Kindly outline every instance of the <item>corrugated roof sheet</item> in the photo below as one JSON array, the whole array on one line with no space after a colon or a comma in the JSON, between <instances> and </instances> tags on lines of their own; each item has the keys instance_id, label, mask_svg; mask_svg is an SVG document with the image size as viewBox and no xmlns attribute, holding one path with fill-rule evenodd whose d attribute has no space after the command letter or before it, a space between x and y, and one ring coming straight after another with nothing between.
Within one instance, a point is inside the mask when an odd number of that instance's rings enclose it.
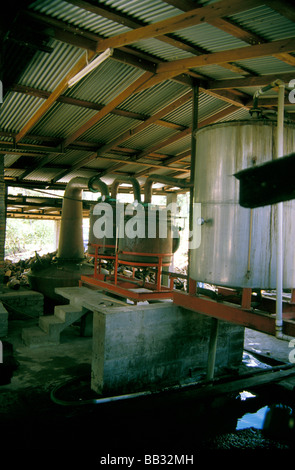
<instances>
[{"instance_id":1,"label":"corrugated roof sheet","mask_svg":"<svg viewBox=\"0 0 295 470\"><path fill-rule=\"evenodd\" d=\"M270 41L282 39L294 36L295 34L295 27L294 23L277 12L266 6L262 5L262 6L257 7L238 14L232 15L231 18L243 27L257 34L262 36L265 40Z\"/></svg>"},{"instance_id":2,"label":"corrugated roof sheet","mask_svg":"<svg viewBox=\"0 0 295 470\"><path fill-rule=\"evenodd\" d=\"M40 107L43 104L44 100L40 98L26 95L18 93L13 93L11 92L6 94L3 103L0 108L0 127L2 131L17 132L22 128L25 124L35 113ZM17 109L19 112L15 113Z\"/></svg>"},{"instance_id":3,"label":"corrugated roof sheet","mask_svg":"<svg viewBox=\"0 0 295 470\"><path fill-rule=\"evenodd\" d=\"M164 42L152 38L133 43L132 46L137 49L146 53L151 54L162 60L166 60L169 61L181 59L188 58L193 56L193 54L184 50L178 48Z\"/></svg>"},{"instance_id":4,"label":"corrugated roof sheet","mask_svg":"<svg viewBox=\"0 0 295 470\"><path fill-rule=\"evenodd\" d=\"M129 15L140 20L148 23L152 23L166 19L174 16L181 13L183 11L171 5L164 3L160 0L140 0L140 2L136 2L133 0L104 0L100 3L104 3L105 5L116 9L116 10Z\"/></svg>"},{"instance_id":5,"label":"corrugated roof sheet","mask_svg":"<svg viewBox=\"0 0 295 470\"><path fill-rule=\"evenodd\" d=\"M20 84L37 88L47 91L53 91L61 81L67 73L85 53L84 51L68 44L62 43L59 41L51 40L49 44L53 49L53 53L48 53L40 51L37 51L26 70L19 79Z\"/></svg>"},{"instance_id":6,"label":"corrugated roof sheet","mask_svg":"<svg viewBox=\"0 0 295 470\"><path fill-rule=\"evenodd\" d=\"M129 28L83 9L60 0L38 0L31 5L30 4L30 9L53 17L57 19L62 20L70 24L107 37L116 35L131 30Z\"/></svg>"},{"instance_id":7,"label":"corrugated roof sheet","mask_svg":"<svg viewBox=\"0 0 295 470\"><path fill-rule=\"evenodd\" d=\"M53 137L57 137L62 139L67 137L79 128L84 122L92 117L97 111L72 105L61 103L55 103L52 107L33 128L31 132L35 134L46 135Z\"/></svg>"},{"instance_id":8,"label":"corrugated roof sheet","mask_svg":"<svg viewBox=\"0 0 295 470\"><path fill-rule=\"evenodd\" d=\"M193 71L202 75L208 78L213 79L220 80L234 78L242 78L242 75L239 74L230 70L219 65L206 65L208 66L196 67L192 68Z\"/></svg>"},{"instance_id":9,"label":"corrugated roof sheet","mask_svg":"<svg viewBox=\"0 0 295 470\"><path fill-rule=\"evenodd\" d=\"M124 101L118 108L130 111L149 116L166 106L173 101L179 97L183 95L188 92L188 87L178 83L169 81L164 82L156 85L140 93L136 93Z\"/></svg>"},{"instance_id":10,"label":"corrugated roof sheet","mask_svg":"<svg viewBox=\"0 0 295 470\"><path fill-rule=\"evenodd\" d=\"M275 57L262 57L260 58L237 61L235 63L242 66L247 68L255 73L260 75L277 73L290 72L294 71L294 67L286 63Z\"/></svg>"},{"instance_id":11,"label":"corrugated roof sheet","mask_svg":"<svg viewBox=\"0 0 295 470\"><path fill-rule=\"evenodd\" d=\"M142 70L123 63L121 63L112 59L107 59L94 70L75 85L67 90L66 95L72 97L105 105L111 101L144 73Z\"/></svg>"},{"instance_id":12,"label":"corrugated roof sheet","mask_svg":"<svg viewBox=\"0 0 295 470\"><path fill-rule=\"evenodd\" d=\"M162 152L169 155L177 155L191 148L191 135L188 135L184 137L162 148L161 149L161 153Z\"/></svg>"},{"instance_id":13,"label":"corrugated roof sheet","mask_svg":"<svg viewBox=\"0 0 295 470\"><path fill-rule=\"evenodd\" d=\"M242 47L247 47L247 44L243 41L211 25L206 23L202 23L185 29L177 32L177 36L188 41L192 44L200 47L204 49L209 52L218 52L222 50L226 50L231 49Z\"/></svg>"},{"instance_id":14,"label":"corrugated roof sheet","mask_svg":"<svg viewBox=\"0 0 295 470\"><path fill-rule=\"evenodd\" d=\"M124 146L125 146L142 150L146 148L151 147L157 143L161 142L161 141L166 139L175 134L175 130L172 130L158 125L152 124L141 132L133 136L129 139L124 142Z\"/></svg>"},{"instance_id":15,"label":"corrugated roof sheet","mask_svg":"<svg viewBox=\"0 0 295 470\"><path fill-rule=\"evenodd\" d=\"M112 114L109 114L101 120L94 126L88 131L84 133L80 140L83 140L91 142L96 142L105 143L113 140L117 137L122 133L139 125L138 120L133 119Z\"/></svg>"}]
</instances>

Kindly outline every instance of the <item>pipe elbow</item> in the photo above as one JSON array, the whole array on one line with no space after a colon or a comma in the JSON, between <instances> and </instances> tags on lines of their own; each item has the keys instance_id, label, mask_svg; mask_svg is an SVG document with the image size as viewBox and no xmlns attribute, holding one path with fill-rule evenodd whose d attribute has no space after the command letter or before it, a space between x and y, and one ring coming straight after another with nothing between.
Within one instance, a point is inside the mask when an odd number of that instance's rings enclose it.
<instances>
[{"instance_id":1,"label":"pipe elbow","mask_svg":"<svg viewBox=\"0 0 295 470\"><path fill-rule=\"evenodd\" d=\"M134 199L135 200L139 203L141 203L141 195L140 186L138 181L135 177L121 175L117 177L116 178L112 184L111 189L111 195L112 199L116 199L117 195L118 189L121 183L125 183L130 184L133 186Z\"/></svg>"}]
</instances>

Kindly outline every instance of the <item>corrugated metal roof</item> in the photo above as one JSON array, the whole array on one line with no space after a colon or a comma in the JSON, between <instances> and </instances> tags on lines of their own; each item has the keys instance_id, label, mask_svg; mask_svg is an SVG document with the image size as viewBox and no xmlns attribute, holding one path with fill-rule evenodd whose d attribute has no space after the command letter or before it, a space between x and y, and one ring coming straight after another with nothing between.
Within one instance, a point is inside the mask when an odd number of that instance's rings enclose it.
<instances>
[{"instance_id":1,"label":"corrugated metal roof","mask_svg":"<svg viewBox=\"0 0 295 470\"><path fill-rule=\"evenodd\" d=\"M265 40L270 41L282 39L294 36L295 32L295 27L294 23L277 12L266 6L264 5L230 16L231 18L243 27L257 34L262 36ZM278 3L284 3L283 1Z\"/></svg>"},{"instance_id":2,"label":"corrugated metal roof","mask_svg":"<svg viewBox=\"0 0 295 470\"><path fill-rule=\"evenodd\" d=\"M137 149L142 150L146 148L151 147L156 144L156 143L166 139L175 134L175 130L173 130L153 124L152 124L141 132L133 136L129 139L124 142L124 146L125 146Z\"/></svg>"},{"instance_id":3,"label":"corrugated metal roof","mask_svg":"<svg viewBox=\"0 0 295 470\"><path fill-rule=\"evenodd\" d=\"M229 104L222 100L212 96L204 93L200 93L198 103L198 120L201 121L208 118L214 114L222 110L228 108ZM164 118L168 121L183 125L189 127L192 123L192 99L169 114Z\"/></svg>"},{"instance_id":4,"label":"corrugated metal roof","mask_svg":"<svg viewBox=\"0 0 295 470\"><path fill-rule=\"evenodd\" d=\"M149 116L166 106L173 101L179 97L183 96L188 91L188 87L178 83L169 81L164 82L156 85L140 93L136 93L124 101L118 108L121 109Z\"/></svg>"},{"instance_id":5,"label":"corrugated metal roof","mask_svg":"<svg viewBox=\"0 0 295 470\"><path fill-rule=\"evenodd\" d=\"M139 125L138 120L133 119L112 114L109 114L100 121L95 125L88 131L84 133L80 140L83 140L91 142L96 142L105 143L113 140L117 137L122 133Z\"/></svg>"},{"instance_id":6,"label":"corrugated metal roof","mask_svg":"<svg viewBox=\"0 0 295 470\"><path fill-rule=\"evenodd\" d=\"M156 39L147 39L135 43L131 45L139 50L149 54L151 54L163 60L169 61L187 58L192 57L194 54L178 48L164 42L160 41Z\"/></svg>"},{"instance_id":7,"label":"corrugated metal roof","mask_svg":"<svg viewBox=\"0 0 295 470\"><path fill-rule=\"evenodd\" d=\"M78 7L75 6L60 0L38 0L31 5L30 4L30 9L50 16L57 19L62 20L72 25L79 27L106 37L113 36L130 30L131 29L122 25Z\"/></svg>"},{"instance_id":8,"label":"corrugated metal roof","mask_svg":"<svg viewBox=\"0 0 295 470\"><path fill-rule=\"evenodd\" d=\"M242 75L238 74L238 73L223 67L219 65L206 65L208 66L196 67L192 68L193 71L202 75L208 78L213 79L220 80L234 78L242 78Z\"/></svg>"},{"instance_id":9,"label":"corrugated metal roof","mask_svg":"<svg viewBox=\"0 0 295 470\"><path fill-rule=\"evenodd\" d=\"M3 103L0 108L0 127L2 131L14 132L18 132L25 124L36 112L45 101L41 98L29 96L23 94L10 92L5 95Z\"/></svg>"},{"instance_id":10,"label":"corrugated metal roof","mask_svg":"<svg viewBox=\"0 0 295 470\"><path fill-rule=\"evenodd\" d=\"M191 148L191 135L188 135L184 137L162 148L161 149L161 153L162 152L169 155L177 155Z\"/></svg>"},{"instance_id":11,"label":"corrugated metal roof","mask_svg":"<svg viewBox=\"0 0 295 470\"><path fill-rule=\"evenodd\" d=\"M52 107L34 127L31 131L31 133L50 136L64 139L70 135L80 127L84 122L92 117L97 111L72 105L61 103L55 103Z\"/></svg>"},{"instance_id":12,"label":"corrugated metal roof","mask_svg":"<svg viewBox=\"0 0 295 470\"><path fill-rule=\"evenodd\" d=\"M121 63L112 59L107 59L107 60L72 87L65 93L68 96L105 105L111 101L123 91L144 73L142 70L123 63Z\"/></svg>"},{"instance_id":13,"label":"corrugated metal roof","mask_svg":"<svg viewBox=\"0 0 295 470\"><path fill-rule=\"evenodd\" d=\"M129 15L140 20L148 23L152 23L166 19L182 13L182 11L175 7L159 0L140 0L140 2L136 2L133 0L103 0L101 3L116 9L116 10Z\"/></svg>"},{"instance_id":14,"label":"corrugated metal roof","mask_svg":"<svg viewBox=\"0 0 295 470\"><path fill-rule=\"evenodd\" d=\"M238 61L234 62L237 64L247 68L255 73L260 75L277 73L290 72L294 71L294 67L283 61L275 57L263 57L250 59Z\"/></svg>"},{"instance_id":15,"label":"corrugated metal roof","mask_svg":"<svg viewBox=\"0 0 295 470\"><path fill-rule=\"evenodd\" d=\"M209 52L218 52L222 50L226 50L231 49L242 47L247 47L247 44L243 41L211 25L206 23L202 23L185 29L177 32L177 36L188 41L192 44L200 47L204 49Z\"/></svg>"},{"instance_id":16,"label":"corrugated metal roof","mask_svg":"<svg viewBox=\"0 0 295 470\"><path fill-rule=\"evenodd\" d=\"M19 79L20 84L33 87L47 91L53 91L62 80L67 72L68 72L85 53L84 51L73 46L52 39L49 44L53 49L52 53L37 51L26 70Z\"/></svg>"}]
</instances>

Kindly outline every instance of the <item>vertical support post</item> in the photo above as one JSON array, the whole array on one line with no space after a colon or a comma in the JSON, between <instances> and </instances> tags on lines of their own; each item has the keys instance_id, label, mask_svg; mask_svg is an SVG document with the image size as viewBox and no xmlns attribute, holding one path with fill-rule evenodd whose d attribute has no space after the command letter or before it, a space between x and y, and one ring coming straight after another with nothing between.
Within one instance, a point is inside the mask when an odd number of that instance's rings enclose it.
<instances>
[{"instance_id":1,"label":"vertical support post","mask_svg":"<svg viewBox=\"0 0 295 470\"><path fill-rule=\"evenodd\" d=\"M161 289L162 269L162 257L163 256L159 255L157 270L157 283L156 285L157 291L160 291Z\"/></svg>"},{"instance_id":2,"label":"vertical support post","mask_svg":"<svg viewBox=\"0 0 295 470\"><path fill-rule=\"evenodd\" d=\"M97 266L98 268L98 245L94 245L95 247L94 264L94 277L97 277L98 273Z\"/></svg>"},{"instance_id":3,"label":"vertical support post","mask_svg":"<svg viewBox=\"0 0 295 470\"><path fill-rule=\"evenodd\" d=\"M214 374L216 358L217 342L218 336L218 332L219 320L213 317L211 319L211 328L209 346L208 360L207 373L207 380L211 380L214 378Z\"/></svg>"},{"instance_id":4,"label":"vertical support post","mask_svg":"<svg viewBox=\"0 0 295 470\"><path fill-rule=\"evenodd\" d=\"M243 288L242 295L242 302L241 304L242 308L246 309L250 309L251 308L251 304L252 290L251 288Z\"/></svg>"},{"instance_id":5,"label":"vertical support post","mask_svg":"<svg viewBox=\"0 0 295 470\"><path fill-rule=\"evenodd\" d=\"M193 103L192 122L191 145L191 159L190 182L194 183L195 170L196 148L196 138L195 133L198 127L198 109L199 89L199 85L193 85ZM194 191L194 186L193 183L190 189L190 196L189 219L189 230L191 234L193 230L193 213ZM196 292L190 292L190 285L192 288L193 284L190 281L190 248L188 251L188 277L187 288L188 292L193 294Z\"/></svg>"},{"instance_id":6,"label":"vertical support post","mask_svg":"<svg viewBox=\"0 0 295 470\"><path fill-rule=\"evenodd\" d=\"M5 246L6 222L6 186L4 180L4 155L1 155L0 158L0 284L4 283L3 282L4 274L4 268Z\"/></svg>"}]
</instances>

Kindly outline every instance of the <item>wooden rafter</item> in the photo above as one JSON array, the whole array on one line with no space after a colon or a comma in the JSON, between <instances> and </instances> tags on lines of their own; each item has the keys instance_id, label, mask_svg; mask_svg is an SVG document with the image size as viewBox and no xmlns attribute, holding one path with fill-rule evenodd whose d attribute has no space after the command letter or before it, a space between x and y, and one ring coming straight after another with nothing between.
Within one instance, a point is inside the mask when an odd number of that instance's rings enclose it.
<instances>
[{"instance_id":1,"label":"wooden rafter","mask_svg":"<svg viewBox=\"0 0 295 470\"><path fill-rule=\"evenodd\" d=\"M208 65L215 65L226 62L231 62L237 60L242 60L262 57L285 52L290 52L295 51L295 37L287 39L281 40L250 46L233 49L220 52L217 52L196 57L187 58L159 64L157 68L158 73L175 70L180 72L189 68L196 67L200 67Z\"/></svg>"},{"instance_id":2,"label":"wooden rafter","mask_svg":"<svg viewBox=\"0 0 295 470\"><path fill-rule=\"evenodd\" d=\"M175 32L188 27L207 22L211 18L230 15L245 10L245 2L241 0L237 0L233 3L232 0L222 0L207 6L195 9L162 21L161 21L124 33L115 36L107 39L100 40L97 45L97 52L103 51L109 47L116 48L131 44L138 41L152 38ZM261 4L262 2L258 0L247 0L247 9Z\"/></svg>"}]
</instances>

